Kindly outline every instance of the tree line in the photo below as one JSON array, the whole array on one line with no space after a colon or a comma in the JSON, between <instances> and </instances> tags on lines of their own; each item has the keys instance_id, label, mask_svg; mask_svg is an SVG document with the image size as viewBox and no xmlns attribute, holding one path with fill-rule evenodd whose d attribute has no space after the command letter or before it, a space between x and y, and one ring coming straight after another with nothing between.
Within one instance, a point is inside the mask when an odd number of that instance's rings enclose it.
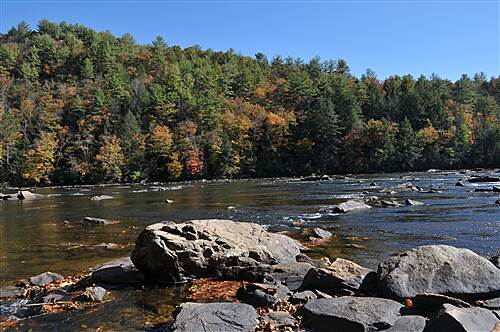
<instances>
[{"instance_id":1,"label":"tree line","mask_svg":"<svg viewBox=\"0 0 500 332\"><path fill-rule=\"evenodd\" d=\"M270 60L260 52L253 57L236 54L233 50L218 52L196 46L185 48L169 46L161 36L148 45L137 44L129 33L117 38L109 32L98 32L83 26L42 20L35 31L23 22L0 36L0 180L15 185L73 184L149 180L163 181L201 178L290 176L294 175L400 171L500 166L500 76L488 79L484 74L464 75L455 82L434 75L430 77L392 76L380 81L371 69L360 77L352 75L345 60L323 61L316 57L307 62L297 58L277 56Z\"/></svg>"}]
</instances>

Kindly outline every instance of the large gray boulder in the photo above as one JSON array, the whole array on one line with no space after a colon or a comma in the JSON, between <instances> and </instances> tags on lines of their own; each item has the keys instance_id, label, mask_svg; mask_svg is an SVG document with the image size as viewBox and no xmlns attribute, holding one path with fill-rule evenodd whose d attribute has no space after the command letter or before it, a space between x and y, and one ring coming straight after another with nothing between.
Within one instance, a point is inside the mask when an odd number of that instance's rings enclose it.
<instances>
[{"instance_id":1,"label":"large gray boulder","mask_svg":"<svg viewBox=\"0 0 500 332\"><path fill-rule=\"evenodd\" d=\"M377 280L379 292L382 296L397 299L412 298L419 294L429 293L442 294L468 300L496 297L500 292L500 270L494 266L491 262L467 249L462 249L444 245L430 245L419 247L391 256L379 264Z\"/></svg>"},{"instance_id":2,"label":"large gray boulder","mask_svg":"<svg viewBox=\"0 0 500 332\"><path fill-rule=\"evenodd\" d=\"M181 281L190 276L203 277L218 276L224 273L228 266L238 266L242 264L248 266L265 264L272 265L282 263L295 262L301 248L299 242L284 235L269 233L262 226L252 223L243 223L226 220L210 219L206 220L194 220L183 223L167 225L163 224L156 224L148 226L138 237L131 258L135 266L149 278L157 281L166 282Z\"/></svg>"},{"instance_id":3,"label":"large gray boulder","mask_svg":"<svg viewBox=\"0 0 500 332\"><path fill-rule=\"evenodd\" d=\"M495 315L490 311L486 309L477 307L465 308L459 308L449 304L444 304L443 307L435 319L431 321L429 328L425 331L434 332L448 331L465 332L482 332L480 331L491 332L499 321Z\"/></svg>"},{"instance_id":4,"label":"large gray boulder","mask_svg":"<svg viewBox=\"0 0 500 332\"><path fill-rule=\"evenodd\" d=\"M257 314L254 308L248 304L234 303L226 303L183 303L176 311L176 315L174 323L172 327L172 331L177 332L192 332L196 331L213 332L249 332L255 330L257 323Z\"/></svg>"},{"instance_id":5,"label":"large gray boulder","mask_svg":"<svg viewBox=\"0 0 500 332\"><path fill-rule=\"evenodd\" d=\"M43 198L45 197L45 195L34 193L31 192L26 190L22 190L21 192L20 190L17 196L19 200L31 200Z\"/></svg>"},{"instance_id":6,"label":"large gray boulder","mask_svg":"<svg viewBox=\"0 0 500 332\"><path fill-rule=\"evenodd\" d=\"M319 268L311 269L307 274L304 279L301 289L318 290L335 293L342 290L358 291L369 290L375 286L376 276L374 271L363 267L351 261L341 258L337 258L331 265L326 268Z\"/></svg>"},{"instance_id":7,"label":"large gray boulder","mask_svg":"<svg viewBox=\"0 0 500 332\"><path fill-rule=\"evenodd\" d=\"M370 297L341 297L337 298L332 298L316 299L308 301L303 308L302 312L306 325L310 327L315 331L341 331L345 332L356 331L376 331L390 328L400 316L400 310L404 307L400 304L392 300Z\"/></svg>"}]
</instances>

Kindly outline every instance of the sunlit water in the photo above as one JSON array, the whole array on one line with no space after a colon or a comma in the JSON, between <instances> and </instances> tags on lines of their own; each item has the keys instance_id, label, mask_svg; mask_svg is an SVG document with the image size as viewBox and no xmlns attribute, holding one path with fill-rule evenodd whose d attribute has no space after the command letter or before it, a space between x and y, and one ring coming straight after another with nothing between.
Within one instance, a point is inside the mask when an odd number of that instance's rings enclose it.
<instances>
[{"instance_id":1,"label":"sunlit water","mask_svg":"<svg viewBox=\"0 0 500 332\"><path fill-rule=\"evenodd\" d=\"M48 196L43 199L28 201L0 201L0 285L4 286L48 270L65 275L87 271L91 267L117 257L128 256L133 248L134 240L145 225L164 220L180 221L192 219L221 218L263 224L271 230L299 232L302 227L322 227L330 230L336 235L327 245L317 248L310 254L347 258L374 269L380 259L393 252L425 244L445 244L468 248L482 255L497 253L500 247L500 206L493 203L500 197L498 193L473 192L474 188L500 184L484 183L455 188L455 183L468 176L454 172L355 176L349 179L314 182L300 182L288 179L274 179L162 184L164 191L159 191L152 185L125 185L72 188L45 188L34 191ZM111 291L112 301L101 305L101 310L41 317L25 321L20 327L44 330L97 328L101 326L112 329L131 330L143 330L151 323L170 319L173 307L185 296L181 287L163 289ZM424 202L426 206L409 206L378 208L342 215L320 213L323 207L366 195L376 195L381 198L402 201L408 198ZM432 187L438 189L443 193L402 192L394 194L379 193L381 189L409 181L425 189ZM83 227L78 224L86 215L115 220L120 223L99 227ZM113 196L111 200L91 201L90 197L102 194ZM164 203L166 199L174 200L171 204ZM296 227L298 221L305 225ZM495 177L498 173L488 172Z\"/></svg>"}]
</instances>

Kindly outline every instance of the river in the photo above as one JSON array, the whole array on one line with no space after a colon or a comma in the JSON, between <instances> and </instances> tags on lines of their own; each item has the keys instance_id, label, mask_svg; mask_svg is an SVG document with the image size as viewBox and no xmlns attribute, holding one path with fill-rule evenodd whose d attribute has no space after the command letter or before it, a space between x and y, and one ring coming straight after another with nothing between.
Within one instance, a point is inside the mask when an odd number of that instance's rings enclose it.
<instances>
[{"instance_id":1,"label":"river","mask_svg":"<svg viewBox=\"0 0 500 332\"><path fill-rule=\"evenodd\" d=\"M331 230L335 235L328 243L313 250L310 255L347 258L367 267L376 269L377 262L390 253L425 244L445 244L468 248L482 255L497 253L500 247L500 206L495 203L500 194L492 192L473 192L476 187L492 187L492 183L469 184L465 187L456 187L455 183L468 177L458 172L422 172L399 174L357 175L344 179L304 182L291 179L270 179L223 181L208 181L152 185L116 185L61 188L42 188L33 191L47 196L41 200L0 201L0 286L10 285L21 279L46 271L56 272L64 275L85 272L91 267L117 257L129 255L133 248L135 238L146 225L164 220L179 221L194 219L219 218L263 224L273 231L289 231L296 234L302 227L320 227ZM99 326L116 330L141 330L155 322L168 319L175 304L182 300L184 290L181 286L161 289L111 291L114 300L102 305L107 309L88 312L76 312L30 319L20 324L21 329L59 330L65 328L94 329ZM420 201L426 205L377 208L343 215L320 212L322 207L370 195L402 201L408 198ZM409 192L381 193L380 190L409 181L423 188L434 188L440 191L436 193ZM78 223L87 216L117 220L116 224L99 227L83 227ZM93 195L111 195L113 199L98 201L89 200ZM165 199L174 200L166 204Z\"/></svg>"}]
</instances>

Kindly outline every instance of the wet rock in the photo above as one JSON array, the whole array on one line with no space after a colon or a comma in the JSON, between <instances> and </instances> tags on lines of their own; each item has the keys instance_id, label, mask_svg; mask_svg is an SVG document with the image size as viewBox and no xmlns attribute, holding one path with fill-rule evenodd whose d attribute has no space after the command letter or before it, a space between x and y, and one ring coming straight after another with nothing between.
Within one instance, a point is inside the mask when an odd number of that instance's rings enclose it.
<instances>
[{"instance_id":1,"label":"wet rock","mask_svg":"<svg viewBox=\"0 0 500 332\"><path fill-rule=\"evenodd\" d=\"M314 237L323 239L327 239L331 237L332 235L332 233L328 231L321 228L315 228L311 230Z\"/></svg>"},{"instance_id":2,"label":"wet rock","mask_svg":"<svg viewBox=\"0 0 500 332\"><path fill-rule=\"evenodd\" d=\"M293 327L296 325L296 321L294 317L290 313L283 311L272 311L261 316L261 320L264 324L269 325L276 329L280 329L288 327Z\"/></svg>"},{"instance_id":3,"label":"wet rock","mask_svg":"<svg viewBox=\"0 0 500 332\"><path fill-rule=\"evenodd\" d=\"M489 300L478 301L480 306L481 306L490 310L500 310L500 297L496 297L498 298L489 299Z\"/></svg>"},{"instance_id":4,"label":"wet rock","mask_svg":"<svg viewBox=\"0 0 500 332\"><path fill-rule=\"evenodd\" d=\"M29 191L19 191L17 198L20 200L30 200L44 198L45 196L45 195L34 193L33 193Z\"/></svg>"},{"instance_id":5,"label":"wet rock","mask_svg":"<svg viewBox=\"0 0 500 332\"><path fill-rule=\"evenodd\" d=\"M444 295L436 294L419 294L412 300L415 308L416 309L421 312L426 312L428 313L433 312L441 308L443 304L447 303L458 307L467 308L472 306L465 301L448 296Z\"/></svg>"},{"instance_id":6,"label":"wet rock","mask_svg":"<svg viewBox=\"0 0 500 332\"><path fill-rule=\"evenodd\" d=\"M61 275L56 273L50 272L45 272L40 274L36 276L30 277L29 280L30 283L36 286L41 286L52 283L59 280L63 280L65 278Z\"/></svg>"},{"instance_id":7,"label":"wet rock","mask_svg":"<svg viewBox=\"0 0 500 332\"><path fill-rule=\"evenodd\" d=\"M378 186L378 184L374 182L372 182L371 181L370 186Z\"/></svg>"},{"instance_id":8,"label":"wet rock","mask_svg":"<svg viewBox=\"0 0 500 332\"><path fill-rule=\"evenodd\" d=\"M302 312L306 325L314 329L314 331L341 331L345 332L354 331L371 331L387 329L393 326L395 322L400 316L400 310L404 307L400 304L391 300L369 297L338 297L340 298L322 299L317 299L308 301L303 308Z\"/></svg>"},{"instance_id":9,"label":"wet rock","mask_svg":"<svg viewBox=\"0 0 500 332\"><path fill-rule=\"evenodd\" d=\"M455 186L460 187L464 187L467 185L462 181L458 181L455 185Z\"/></svg>"},{"instance_id":10,"label":"wet rock","mask_svg":"<svg viewBox=\"0 0 500 332\"><path fill-rule=\"evenodd\" d=\"M172 327L172 332L191 332L196 331L215 332L220 331L233 332L248 332L252 331L256 328L257 320L257 314L254 308L248 304L234 303L228 303L223 302L219 303L182 303L175 313L175 320Z\"/></svg>"},{"instance_id":11,"label":"wet rock","mask_svg":"<svg viewBox=\"0 0 500 332\"><path fill-rule=\"evenodd\" d=\"M300 292L293 294L290 298L290 302L293 303L305 303L309 300L318 298L318 296L312 291L307 290L305 291Z\"/></svg>"},{"instance_id":12,"label":"wet rock","mask_svg":"<svg viewBox=\"0 0 500 332\"><path fill-rule=\"evenodd\" d=\"M174 203L174 200L170 199L165 199L165 203L169 204Z\"/></svg>"},{"instance_id":13,"label":"wet rock","mask_svg":"<svg viewBox=\"0 0 500 332\"><path fill-rule=\"evenodd\" d=\"M107 292L103 287L97 286L93 286L85 289L85 291L81 294L82 295L78 298L83 301L96 302L101 302L104 298Z\"/></svg>"},{"instance_id":14,"label":"wet rock","mask_svg":"<svg viewBox=\"0 0 500 332\"><path fill-rule=\"evenodd\" d=\"M362 202L355 200L349 200L349 201L336 205L331 208L331 212L334 213L344 213L363 210L371 208L370 206Z\"/></svg>"},{"instance_id":15,"label":"wet rock","mask_svg":"<svg viewBox=\"0 0 500 332\"><path fill-rule=\"evenodd\" d=\"M352 291L360 291L364 292L374 290L376 287L376 275L374 271L365 268L355 263L345 259L337 258L328 268L317 268L310 270L306 276L300 289L305 290L314 290L316 289L328 293L332 292L333 293L346 289Z\"/></svg>"},{"instance_id":16,"label":"wet rock","mask_svg":"<svg viewBox=\"0 0 500 332\"><path fill-rule=\"evenodd\" d=\"M92 201L99 201L104 200L113 199L114 197L107 195L96 195L98 196L94 196L89 199Z\"/></svg>"},{"instance_id":17,"label":"wet rock","mask_svg":"<svg viewBox=\"0 0 500 332\"><path fill-rule=\"evenodd\" d=\"M143 284L145 279L144 274L137 270L129 257L119 259L115 260L101 266L94 268L91 275L94 282L98 284L113 285L139 285Z\"/></svg>"},{"instance_id":18,"label":"wet rock","mask_svg":"<svg viewBox=\"0 0 500 332\"><path fill-rule=\"evenodd\" d=\"M378 265L378 291L385 297L399 299L412 298L419 294L430 293L442 294L469 300L494 297L500 295L500 270L494 266L491 262L469 250L443 245L430 245L419 247L391 256Z\"/></svg>"},{"instance_id":19,"label":"wet rock","mask_svg":"<svg viewBox=\"0 0 500 332\"><path fill-rule=\"evenodd\" d=\"M319 176L312 175L314 176L310 176L299 179L299 181L325 181L330 180L330 177L326 175L317 175Z\"/></svg>"},{"instance_id":20,"label":"wet rock","mask_svg":"<svg viewBox=\"0 0 500 332\"><path fill-rule=\"evenodd\" d=\"M500 182L500 178L496 177L484 176L478 176L467 180L467 182L474 183L495 182Z\"/></svg>"},{"instance_id":21,"label":"wet rock","mask_svg":"<svg viewBox=\"0 0 500 332\"><path fill-rule=\"evenodd\" d=\"M424 203L417 201L409 199L406 199L405 201L405 205L410 206L420 206L425 205Z\"/></svg>"},{"instance_id":22,"label":"wet rock","mask_svg":"<svg viewBox=\"0 0 500 332\"><path fill-rule=\"evenodd\" d=\"M384 331L386 332L423 332L426 326L427 321L424 317L416 315L408 315L406 316L401 316L395 321L394 326Z\"/></svg>"},{"instance_id":23,"label":"wet rock","mask_svg":"<svg viewBox=\"0 0 500 332\"><path fill-rule=\"evenodd\" d=\"M84 226L88 226L107 225L111 224L116 223L110 220L100 218L90 217L85 217L82 222L82 225Z\"/></svg>"},{"instance_id":24,"label":"wet rock","mask_svg":"<svg viewBox=\"0 0 500 332\"><path fill-rule=\"evenodd\" d=\"M5 287L1 287L0 290L0 299L13 298L22 295L24 290L23 288L14 286L7 286Z\"/></svg>"},{"instance_id":25,"label":"wet rock","mask_svg":"<svg viewBox=\"0 0 500 332\"><path fill-rule=\"evenodd\" d=\"M427 330L426 331L434 332L449 331L471 332L486 331L492 331L495 327L495 326L499 321L493 313L486 309L477 307L465 308L459 308L449 304L444 304L441 309L436 318L431 321Z\"/></svg>"},{"instance_id":26,"label":"wet rock","mask_svg":"<svg viewBox=\"0 0 500 332\"><path fill-rule=\"evenodd\" d=\"M500 205L500 199L499 199L495 201L495 204Z\"/></svg>"},{"instance_id":27,"label":"wet rock","mask_svg":"<svg viewBox=\"0 0 500 332\"><path fill-rule=\"evenodd\" d=\"M131 257L134 265L151 279L164 282L181 281L190 276L197 276L201 277L218 276L224 271L235 271L235 269L228 269L228 267L238 267L244 263L245 268L265 264L272 265L282 263L294 262L302 247L299 242L284 235L269 233L262 226L255 224L213 219L211 220L195 220L173 225L153 225L148 227L139 235Z\"/></svg>"}]
</instances>

